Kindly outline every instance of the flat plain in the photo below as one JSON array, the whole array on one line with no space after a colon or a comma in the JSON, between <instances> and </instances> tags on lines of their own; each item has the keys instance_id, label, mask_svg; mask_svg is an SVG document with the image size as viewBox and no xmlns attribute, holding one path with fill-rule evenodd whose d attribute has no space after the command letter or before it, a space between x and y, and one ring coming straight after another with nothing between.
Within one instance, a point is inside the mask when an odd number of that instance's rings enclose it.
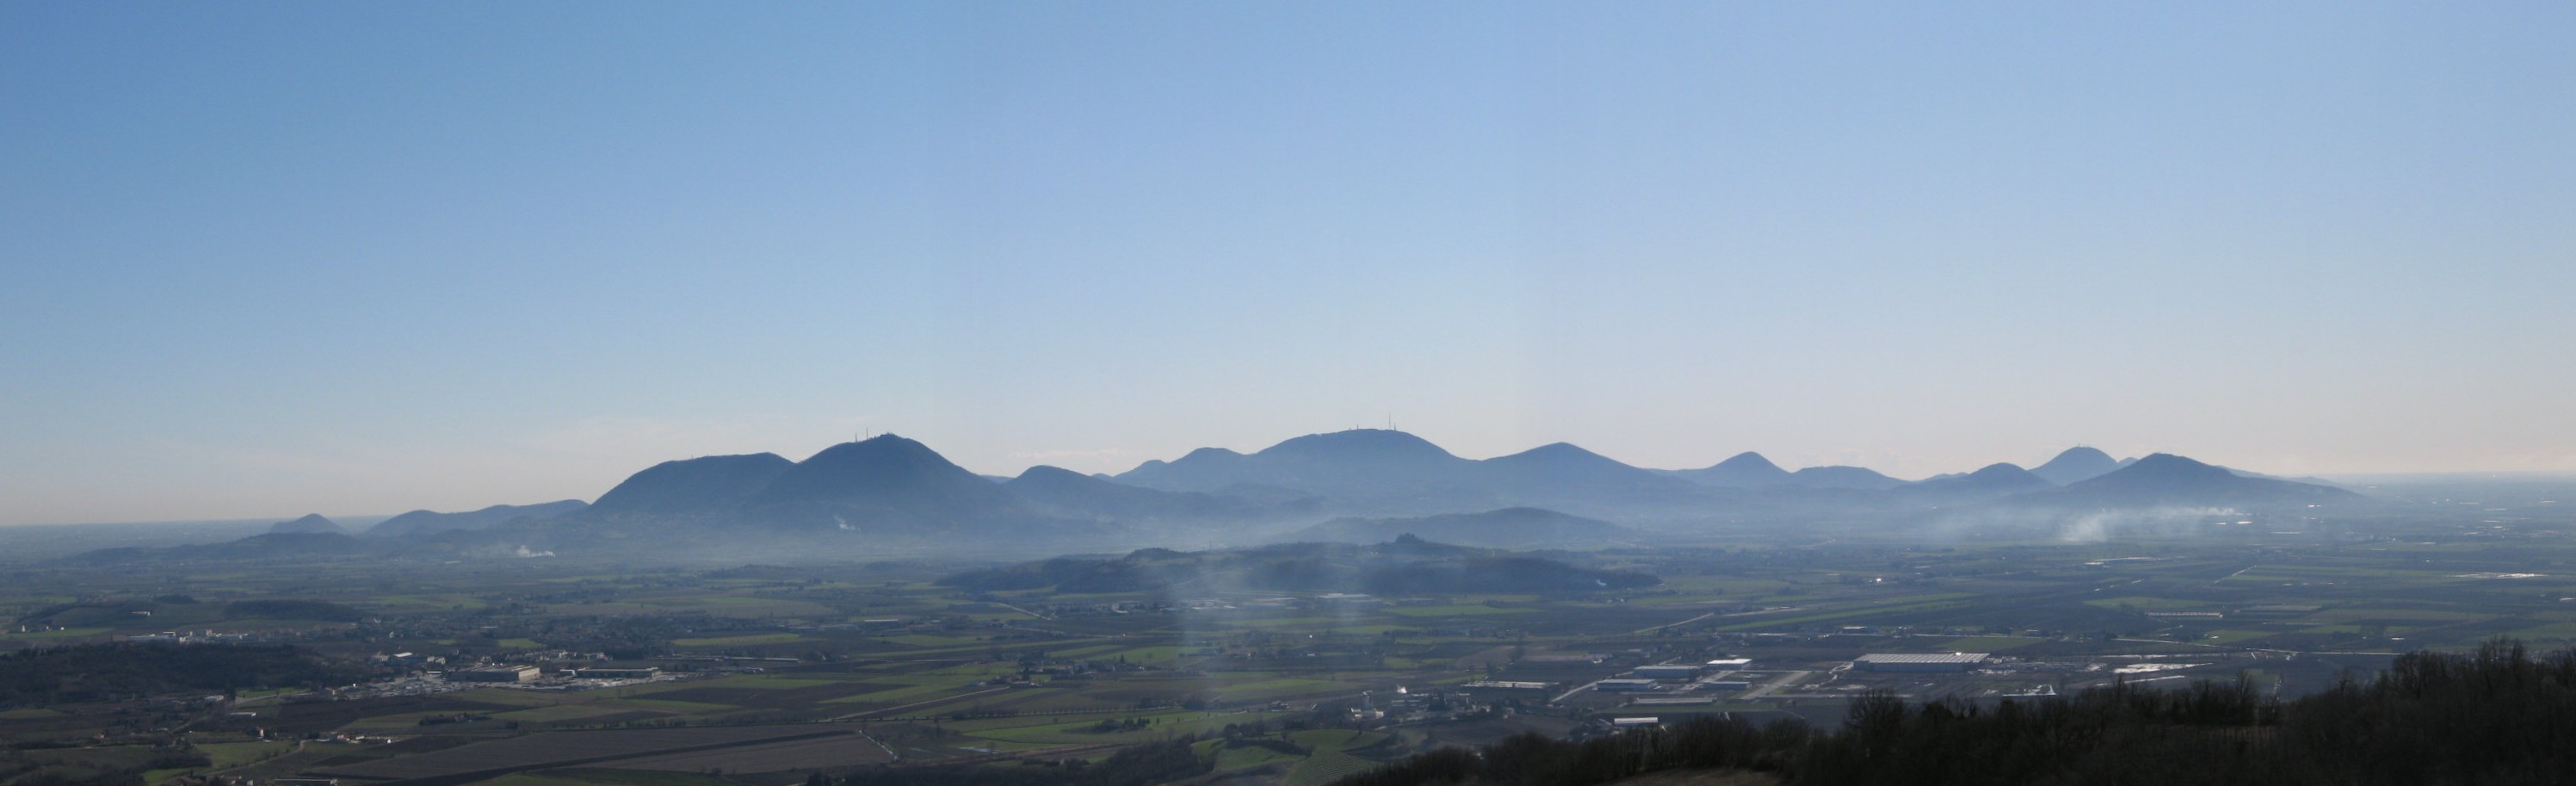
<instances>
[{"instance_id":1,"label":"flat plain","mask_svg":"<svg viewBox=\"0 0 2576 786\"><path fill-rule=\"evenodd\" d=\"M1863 531L1712 531L1698 546L1539 553L1574 565L1655 575L1653 586L1574 592L1387 596L1209 587L1070 594L1049 586L983 592L942 579L993 564L925 561L777 566L649 567L543 559L391 564L323 559L271 564L174 564L139 573L33 560L2 567L8 650L97 644L169 634L190 642L285 642L363 671L336 685L235 685L224 695L119 696L75 704L0 708L0 738L39 766L140 768L153 785L207 776L340 778L343 784L546 786L767 786L910 765L1072 766L1143 743L1192 737L1192 750L1234 782L1310 785L1435 746L1484 744L1521 731L1584 736L1623 718L1729 713L1835 723L1856 694L1980 700L2068 692L2095 685L2244 679L2277 696L2310 693L2413 649L2461 650L2504 636L2544 649L2576 645L2576 528L2555 505L2341 528L2213 527L2189 536L2081 541L1882 538ZM1854 669L1859 654L1987 652L1976 668L1939 674ZM314 600L352 613L339 619L244 618L224 611L252 600ZM541 676L526 683L465 683L457 672L475 662L536 665ZM1693 666L1692 674L1634 692L1595 685L1654 664ZM651 679L572 679L565 668L657 668ZM201 763L163 757L174 741L206 755Z\"/></svg>"}]
</instances>

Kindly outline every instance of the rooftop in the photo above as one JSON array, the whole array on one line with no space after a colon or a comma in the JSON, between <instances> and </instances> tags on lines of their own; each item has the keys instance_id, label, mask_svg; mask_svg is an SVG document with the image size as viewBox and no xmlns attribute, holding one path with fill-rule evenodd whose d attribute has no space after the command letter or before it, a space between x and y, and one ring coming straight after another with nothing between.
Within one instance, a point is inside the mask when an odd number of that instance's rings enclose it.
<instances>
[{"instance_id":1,"label":"rooftop","mask_svg":"<svg viewBox=\"0 0 2576 786\"><path fill-rule=\"evenodd\" d=\"M1855 659L1855 662L1874 663L1976 663L1988 658L1989 653L1954 653L1877 653L1865 654Z\"/></svg>"}]
</instances>

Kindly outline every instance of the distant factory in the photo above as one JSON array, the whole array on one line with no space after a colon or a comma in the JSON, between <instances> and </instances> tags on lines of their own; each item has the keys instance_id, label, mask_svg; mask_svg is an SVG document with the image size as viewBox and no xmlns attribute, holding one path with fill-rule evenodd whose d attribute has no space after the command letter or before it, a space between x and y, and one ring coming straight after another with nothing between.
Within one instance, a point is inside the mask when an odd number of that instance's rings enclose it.
<instances>
[{"instance_id":1,"label":"distant factory","mask_svg":"<svg viewBox=\"0 0 2576 786\"><path fill-rule=\"evenodd\" d=\"M1695 677L1702 671L1700 666L1677 664L1640 665L1631 671L1634 677L1659 680L1687 680Z\"/></svg>"},{"instance_id":2,"label":"distant factory","mask_svg":"<svg viewBox=\"0 0 2576 786\"><path fill-rule=\"evenodd\" d=\"M453 670L444 673L444 679L451 681L518 683L534 681L540 675L540 668L532 665L499 665Z\"/></svg>"},{"instance_id":3,"label":"distant factory","mask_svg":"<svg viewBox=\"0 0 2576 786\"><path fill-rule=\"evenodd\" d=\"M1876 653L1863 655L1853 660L1852 664L1855 670L1878 672L1966 672L1972 670L1989 657L1988 653Z\"/></svg>"},{"instance_id":4,"label":"distant factory","mask_svg":"<svg viewBox=\"0 0 2576 786\"><path fill-rule=\"evenodd\" d=\"M565 670L564 675L569 677L585 679L650 680L659 676L660 670L655 667L625 668L606 667L585 667Z\"/></svg>"}]
</instances>

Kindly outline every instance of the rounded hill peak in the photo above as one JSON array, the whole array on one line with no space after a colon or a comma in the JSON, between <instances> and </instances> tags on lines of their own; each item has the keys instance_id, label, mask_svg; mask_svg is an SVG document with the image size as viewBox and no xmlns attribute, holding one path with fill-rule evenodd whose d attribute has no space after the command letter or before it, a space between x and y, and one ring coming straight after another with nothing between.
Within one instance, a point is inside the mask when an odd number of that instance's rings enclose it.
<instances>
[{"instance_id":1,"label":"rounded hill peak","mask_svg":"<svg viewBox=\"0 0 2576 786\"><path fill-rule=\"evenodd\" d=\"M2155 453L2137 460L2129 469L2162 472L2210 472L2226 474L2226 470L2215 466L2182 456L2164 453Z\"/></svg>"},{"instance_id":2,"label":"rounded hill peak","mask_svg":"<svg viewBox=\"0 0 2576 786\"><path fill-rule=\"evenodd\" d=\"M2158 453L2141 458L2121 469L2079 484L2085 488L2168 491L2182 489L2206 489L2239 486L2243 480L2227 469L2173 454Z\"/></svg>"},{"instance_id":3,"label":"rounded hill peak","mask_svg":"<svg viewBox=\"0 0 2576 786\"><path fill-rule=\"evenodd\" d=\"M2033 473L2060 485L2068 484L2097 477L2119 469L2122 465L2107 453L2089 446L2077 446L2063 451L2040 466L2030 469Z\"/></svg>"},{"instance_id":4,"label":"rounded hill peak","mask_svg":"<svg viewBox=\"0 0 2576 786\"><path fill-rule=\"evenodd\" d=\"M1755 451L1747 451L1735 455L1719 463L1714 467L1744 470L1754 470L1767 469L1773 471L1783 471L1778 465Z\"/></svg>"},{"instance_id":5,"label":"rounded hill peak","mask_svg":"<svg viewBox=\"0 0 2576 786\"><path fill-rule=\"evenodd\" d=\"M920 442L891 435L836 445L800 462L768 484L747 505L781 521L830 522L830 515L867 509L870 515L910 521L936 514L960 519L989 517L1012 505L1012 496L1000 485L955 464Z\"/></svg>"},{"instance_id":6,"label":"rounded hill peak","mask_svg":"<svg viewBox=\"0 0 2576 786\"><path fill-rule=\"evenodd\" d=\"M830 456L873 455L893 456L898 455L919 456L923 455L936 456L935 452L920 442L891 433L884 433L861 440L840 443L828 447L799 463L807 463Z\"/></svg>"},{"instance_id":7,"label":"rounded hill peak","mask_svg":"<svg viewBox=\"0 0 2576 786\"><path fill-rule=\"evenodd\" d=\"M346 534L347 530L337 523L319 514L309 514L293 520L274 523L268 531L272 533L293 534Z\"/></svg>"},{"instance_id":8,"label":"rounded hill peak","mask_svg":"<svg viewBox=\"0 0 2576 786\"><path fill-rule=\"evenodd\" d=\"M2282 480L2241 476L2226 468L2171 454L2158 453L2141 458L2121 469L2068 487L2069 499L2085 504L2178 504L2251 506L2300 505L2313 501L2353 500L2359 496L2333 487Z\"/></svg>"},{"instance_id":9,"label":"rounded hill peak","mask_svg":"<svg viewBox=\"0 0 2576 786\"><path fill-rule=\"evenodd\" d=\"M1090 476L1052 465L1037 465L1026 468L1017 479L1029 479L1048 480L1070 478L1077 478L1090 479Z\"/></svg>"},{"instance_id":10,"label":"rounded hill peak","mask_svg":"<svg viewBox=\"0 0 2576 786\"><path fill-rule=\"evenodd\" d=\"M1344 457L1368 455L1437 458L1455 458L1447 450L1408 432L1382 429L1352 429L1344 431L1314 434L1289 439L1255 454L1268 457Z\"/></svg>"},{"instance_id":11,"label":"rounded hill peak","mask_svg":"<svg viewBox=\"0 0 2576 786\"><path fill-rule=\"evenodd\" d=\"M792 461L772 453L709 456L664 462L634 474L595 500L590 509L596 516L625 513L668 514L722 510L743 501L795 465Z\"/></svg>"},{"instance_id":12,"label":"rounded hill peak","mask_svg":"<svg viewBox=\"0 0 2576 786\"><path fill-rule=\"evenodd\" d=\"M803 480L875 476L896 477L919 477L927 475L957 473L971 475L922 443L890 434L886 434L865 440L838 444L823 450L797 464L797 468L781 478L779 482L793 484L792 479Z\"/></svg>"},{"instance_id":13,"label":"rounded hill peak","mask_svg":"<svg viewBox=\"0 0 2576 786\"><path fill-rule=\"evenodd\" d=\"M1579 446L1566 442L1555 442L1510 455L1499 457L1494 460L1508 460L1562 462L1588 462L1609 461L1609 459Z\"/></svg>"},{"instance_id":14,"label":"rounded hill peak","mask_svg":"<svg viewBox=\"0 0 2576 786\"><path fill-rule=\"evenodd\" d=\"M1691 470L1680 470L1679 474L1701 484L1725 488L1762 488L1789 485L1795 480L1790 473L1756 452L1746 451L1730 457L1712 466Z\"/></svg>"},{"instance_id":15,"label":"rounded hill peak","mask_svg":"<svg viewBox=\"0 0 2576 786\"><path fill-rule=\"evenodd\" d=\"M1015 491L1024 492L1043 489L1066 490L1089 489L1104 486L1115 485L1116 482L1050 465L1036 465L1028 468L1017 476L1004 481L1003 485Z\"/></svg>"}]
</instances>

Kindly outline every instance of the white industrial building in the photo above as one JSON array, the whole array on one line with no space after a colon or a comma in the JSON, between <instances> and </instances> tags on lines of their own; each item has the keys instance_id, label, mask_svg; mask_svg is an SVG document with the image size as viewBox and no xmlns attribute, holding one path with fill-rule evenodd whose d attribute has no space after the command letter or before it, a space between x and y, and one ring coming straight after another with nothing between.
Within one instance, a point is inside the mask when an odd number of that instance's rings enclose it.
<instances>
[{"instance_id":1,"label":"white industrial building","mask_svg":"<svg viewBox=\"0 0 2576 786\"><path fill-rule=\"evenodd\" d=\"M500 665L454 670L445 673L444 678L450 681L521 683L536 680L540 674L539 667L531 665Z\"/></svg>"},{"instance_id":2,"label":"white industrial building","mask_svg":"<svg viewBox=\"0 0 2576 786\"><path fill-rule=\"evenodd\" d=\"M1955 653L1876 653L1863 655L1851 662L1856 670L1880 672L1964 672L1972 670L1988 657L1988 653Z\"/></svg>"},{"instance_id":3,"label":"white industrial building","mask_svg":"<svg viewBox=\"0 0 2576 786\"><path fill-rule=\"evenodd\" d=\"M1594 684L1595 690L1601 692L1642 692L1657 690L1657 681L1650 679L1603 679Z\"/></svg>"}]
</instances>

